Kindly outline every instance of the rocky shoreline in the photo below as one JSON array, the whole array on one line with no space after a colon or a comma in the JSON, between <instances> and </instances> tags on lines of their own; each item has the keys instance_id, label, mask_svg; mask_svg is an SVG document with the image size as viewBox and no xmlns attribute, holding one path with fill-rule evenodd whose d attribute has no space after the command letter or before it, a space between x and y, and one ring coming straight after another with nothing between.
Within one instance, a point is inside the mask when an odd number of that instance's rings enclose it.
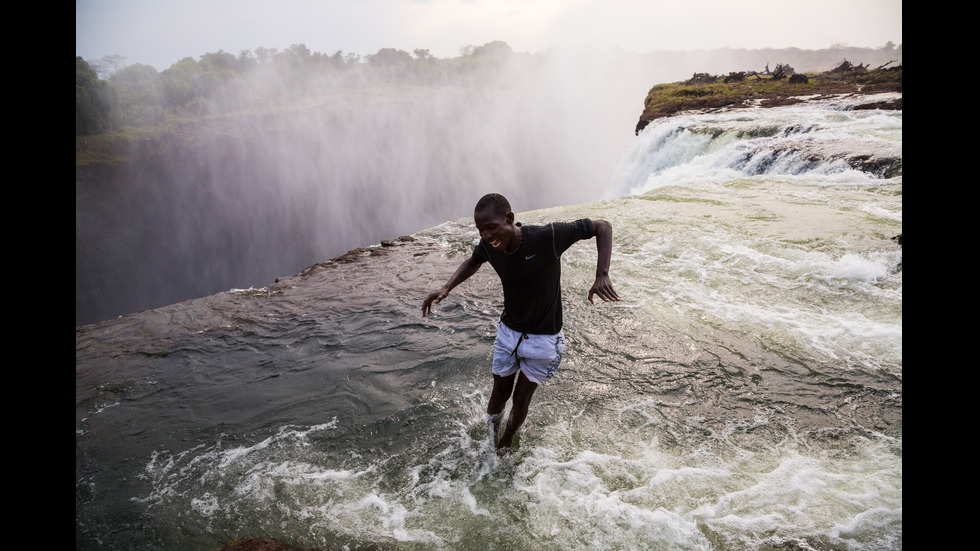
<instances>
[{"instance_id":1,"label":"rocky shoreline","mask_svg":"<svg viewBox=\"0 0 980 551\"><path fill-rule=\"evenodd\" d=\"M805 75L792 73L792 69L788 68L789 75L774 76L756 73L731 73L727 76L718 76L696 73L687 81L669 84L658 84L651 89L644 102L645 107L636 125L635 133L639 134L651 121L681 113L693 111L709 112L714 110L753 107L770 108L842 96L869 96L869 101L856 103L853 109L879 109L902 110L902 66L869 70L862 66L855 66L846 61L835 69L826 72ZM883 100L874 96L886 93L898 93L897 97Z\"/></svg>"}]
</instances>

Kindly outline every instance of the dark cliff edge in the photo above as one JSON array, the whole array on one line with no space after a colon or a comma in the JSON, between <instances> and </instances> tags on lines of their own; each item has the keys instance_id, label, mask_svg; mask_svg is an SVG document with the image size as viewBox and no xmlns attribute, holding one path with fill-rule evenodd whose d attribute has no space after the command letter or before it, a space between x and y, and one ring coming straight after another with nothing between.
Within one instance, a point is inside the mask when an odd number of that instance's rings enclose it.
<instances>
[{"instance_id":1,"label":"dark cliff edge","mask_svg":"<svg viewBox=\"0 0 980 551\"><path fill-rule=\"evenodd\" d=\"M651 121L689 111L706 112L755 106L764 108L790 105L830 96L849 95L857 96L887 93L902 93L902 65L889 68L884 66L874 69L844 61L837 68L821 73L796 73L791 67L779 65L772 72L768 68L763 72L734 72L723 76L696 73L687 81L655 85L644 100L644 108L635 129L638 135ZM902 98L883 101L869 99L868 103L859 105L854 109L902 109Z\"/></svg>"}]
</instances>

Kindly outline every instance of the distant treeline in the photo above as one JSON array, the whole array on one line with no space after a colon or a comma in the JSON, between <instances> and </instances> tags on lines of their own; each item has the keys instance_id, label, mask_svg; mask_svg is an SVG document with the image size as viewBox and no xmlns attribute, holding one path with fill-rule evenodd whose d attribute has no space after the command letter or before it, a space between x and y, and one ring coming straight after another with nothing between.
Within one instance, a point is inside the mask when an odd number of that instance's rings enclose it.
<instances>
[{"instance_id":1,"label":"distant treeline","mask_svg":"<svg viewBox=\"0 0 980 551\"><path fill-rule=\"evenodd\" d=\"M497 81L505 65L518 64L531 67L543 62L548 53L530 54L515 53L505 42L495 41L484 45L463 47L458 58L438 59L422 48L411 53L387 47L372 55L362 56L339 51L331 55L311 51L303 44L293 45L283 51L264 48L243 51L237 55L221 51L204 54L197 61L187 56L160 73L148 65L137 64L121 67L123 58L111 56L89 62L76 55L76 136L98 134L130 127L155 126L174 116L195 116L261 107L335 90L388 85L441 86L483 86ZM761 69L766 62L784 62L805 71L834 66L845 58L871 65L902 59L902 46L889 43L880 48L854 48L841 45L822 50L779 49L745 50L724 49L707 52L654 52L646 54L614 54L635 60L638 71L649 64L672 63L689 58L701 63L729 58L754 65L726 69ZM708 67L696 67L692 71L719 71Z\"/></svg>"}]
</instances>

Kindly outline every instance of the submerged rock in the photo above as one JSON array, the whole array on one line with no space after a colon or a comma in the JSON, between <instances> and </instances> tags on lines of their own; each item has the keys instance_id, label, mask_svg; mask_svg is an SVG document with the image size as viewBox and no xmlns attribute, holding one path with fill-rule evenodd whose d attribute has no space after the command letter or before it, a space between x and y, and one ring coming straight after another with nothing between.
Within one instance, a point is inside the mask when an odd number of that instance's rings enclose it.
<instances>
[{"instance_id":1,"label":"submerged rock","mask_svg":"<svg viewBox=\"0 0 980 551\"><path fill-rule=\"evenodd\" d=\"M223 546L220 551L323 551L318 548L304 548L291 546L285 543L269 538L260 538L253 538L237 539L230 542Z\"/></svg>"},{"instance_id":2,"label":"submerged rock","mask_svg":"<svg viewBox=\"0 0 980 551\"><path fill-rule=\"evenodd\" d=\"M261 537L252 537L254 538L235 539L223 546L219 551L327 551L320 548L305 548L292 546L280 541L269 538ZM365 551L384 551L383 548L375 544L371 544L363 549Z\"/></svg>"}]
</instances>

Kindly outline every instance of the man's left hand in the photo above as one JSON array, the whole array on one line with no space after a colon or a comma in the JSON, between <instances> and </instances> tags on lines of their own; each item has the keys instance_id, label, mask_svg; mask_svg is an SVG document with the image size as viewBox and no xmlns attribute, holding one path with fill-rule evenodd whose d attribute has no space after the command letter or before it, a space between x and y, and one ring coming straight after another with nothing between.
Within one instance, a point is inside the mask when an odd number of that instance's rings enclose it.
<instances>
[{"instance_id":1,"label":"man's left hand","mask_svg":"<svg viewBox=\"0 0 980 551\"><path fill-rule=\"evenodd\" d=\"M593 296L597 295L604 301L619 301L620 299L613 287L610 278L607 276L598 276L595 281L588 294L588 298L589 302L594 304Z\"/></svg>"}]
</instances>

